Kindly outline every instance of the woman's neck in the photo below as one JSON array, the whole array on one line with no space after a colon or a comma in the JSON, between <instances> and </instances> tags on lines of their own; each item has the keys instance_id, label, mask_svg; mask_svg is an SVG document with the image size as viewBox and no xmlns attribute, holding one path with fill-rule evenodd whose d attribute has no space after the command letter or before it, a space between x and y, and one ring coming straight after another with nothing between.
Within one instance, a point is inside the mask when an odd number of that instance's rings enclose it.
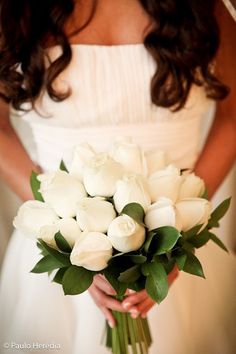
<instances>
[{"instance_id":1,"label":"woman's neck","mask_svg":"<svg viewBox=\"0 0 236 354\"><path fill-rule=\"evenodd\" d=\"M152 20L143 8L138 0L115 0L111 1L103 0L98 0L93 17L86 27L76 33L75 31L80 29L85 24L93 10L94 0L83 0L77 3L76 3L74 12L67 24L65 30L68 35L71 44L79 43L84 44L91 44L110 45L136 43L142 43L146 34L150 29ZM71 35L74 31L75 35Z\"/></svg>"}]
</instances>

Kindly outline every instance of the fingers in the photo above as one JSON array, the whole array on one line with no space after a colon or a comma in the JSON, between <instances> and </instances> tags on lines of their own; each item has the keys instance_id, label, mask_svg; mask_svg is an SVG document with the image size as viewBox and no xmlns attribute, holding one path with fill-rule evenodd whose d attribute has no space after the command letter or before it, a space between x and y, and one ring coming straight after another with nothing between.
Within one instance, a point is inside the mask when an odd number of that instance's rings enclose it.
<instances>
[{"instance_id":1,"label":"fingers","mask_svg":"<svg viewBox=\"0 0 236 354\"><path fill-rule=\"evenodd\" d=\"M89 289L89 291L93 299L99 308L106 308L117 311L122 312L126 312L121 303L117 300L106 294L94 284L92 284Z\"/></svg>"},{"instance_id":2,"label":"fingers","mask_svg":"<svg viewBox=\"0 0 236 354\"><path fill-rule=\"evenodd\" d=\"M111 310L109 310L109 309L105 307L102 307L100 308L104 315L107 320L110 327L113 328L115 327L116 323L114 316L112 314Z\"/></svg>"},{"instance_id":3,"label":"fingers","mask_svg":"<svg viewBox=\"0 0 236 354\"><path fill-rule=\"evenodd\" d=\"M131 289L127 289L125 293L125 295L130 295L135 293L137 292Z\"/></svg>"},{"instance_id":4,"label":"fingers","mask_svg":"<svg viewBox=\"0 0 236 354\"><path fill-rule=\"evenodd\" d=\"M95 275L93 279L93 283L97 286L96 287L100 289L107 294L112 296L115 295L116 295L116 291L114 290L110 284L105 278L104 276L100 275Z\"/></svg>"},{"instance_id":5,"label":"fingers","mask_svg":"<svg viewBox=\"0 0 236 354\"><path fill-rule=\"evenodd\" d=\"M94 278L93 284L90 286L89 291L93 299L97 305L101 310L106 318L110 326L113 327L115 326L116 322L111 310L122 312L130 312L132 318L136 318L140 315L142 318L146 317L149 310L154 306L155 302L148 295L145 289L138 292L128 289L125 294L126 296L122 303L112 297L116 292L105 278L104 276L100 275L96 275ZM173 283L178 276L179 272L177 267L174 267L170 274L168 276L168 280L169 286Z\"/></svg>"},{"instance_id":6,"label":"fingers","mask_svg":"<svg viewBox=\"0 0 236 354\"><path fill-rule=\"evenodd\" d=\"M127 296L127 297L122 303L124 309L128 310L135 306L137 304L138 304L147 298L147 294L145 289L143 290L135 293Z\"/></svg>"},{"instance_id":7,"label":"fingers","mask_svg":"<svg viewBox=\"0 0 236 354\"><path fill-rule=\"evenodd\" d=\"M141 315L146 312L146 309L150 307L150 308L155 305L155 301L151 299L151 298L147 296L147 298L138 305L137 308L138 311Z\"/></svg>"},{"instance_id":8,"label":"fingers","mask_svg":"<svg viewBox=\"0 0 236 354\"><path fill-rule=\"evenodd\" d=\"M97 279L97 281L92 284L89 289L89 292L91 296L96 304L100 309L104 315L108 322L109 326L113 328L116 324L116 322L111 310L113 310L121 312L126 312L122 306L121 303L105 293L105 292L95 285L95 283L101 285L101 279ZM115 291L112 288L113 292ZM110 290L109 288L109 292L111 292Z\"/></svg>"},{"instance_id":9,"label":"fingers","mask_svg":"<svg viewBox=\"0 0 236 354\"><path fill-rule=\"evenodd\" d=\"M145 289L135 294L133 294L127 297L122 303L123 307L129 311L131 315L132 318L136 318L140 315L142 318L146 317L148 311L155 305L155 301L150 298L147 293Z\"/></svg>"},{"instance_id":10,"label":"fingers","mask_svg":"<svg viewBox=\"0 0 236 354\"><path fill-rule=\"evenodd\" d=\"M155 303L152 299L148 299L148 301L146 303L146 307L144 308L143 309L141 313L140 314L142 318L145 318L146 317L148 312L155 304Z\"/></svg>"}]
</instances>

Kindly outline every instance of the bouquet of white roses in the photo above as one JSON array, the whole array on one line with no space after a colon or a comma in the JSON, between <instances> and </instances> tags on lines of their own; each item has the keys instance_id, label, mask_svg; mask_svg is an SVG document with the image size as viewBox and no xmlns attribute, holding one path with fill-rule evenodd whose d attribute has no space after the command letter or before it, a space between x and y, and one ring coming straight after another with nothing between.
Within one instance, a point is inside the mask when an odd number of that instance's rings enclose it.
<instances>
[{"instance_id":1,"label":"bouquet of white roses","mask_svg":"<svg viewBox=\"0 0 236 354\"><path fill-rule=\"evenodd\" d=\"M117 299L122 300L128 288L137 291L145 289L152 299L159 303L168 295L168 275L175 265L180 270L199 276L204 277L203 269L194 251L211 240L226 251L225 245L210 231L214 227L219 227L219 222L229 207L230 199L226 199L211 213L211 204L207 199L204 181L190 171L181 171L175 166L168 163L164 152L160 151L145 152L129 138L115 142L108 153L97 153L87 144L78 145L75 149L71 165L68 170L62 160L59 171L31 175L31 187L36 200L26 202L20 207L13 225L27 236L37 239L37 243L43 257L33 268L33 273L53 272L53 281L62 285L65 294L76 295L86 291L92 283L94 275L103 274L115 290ZM152 340L146 318L131 318L129 314L113 312L118 324L114 329L107 326L106 345L112 349L114 354L126 354L131 347L133 353L147 353Z\"/></svg>"}]
</instances>

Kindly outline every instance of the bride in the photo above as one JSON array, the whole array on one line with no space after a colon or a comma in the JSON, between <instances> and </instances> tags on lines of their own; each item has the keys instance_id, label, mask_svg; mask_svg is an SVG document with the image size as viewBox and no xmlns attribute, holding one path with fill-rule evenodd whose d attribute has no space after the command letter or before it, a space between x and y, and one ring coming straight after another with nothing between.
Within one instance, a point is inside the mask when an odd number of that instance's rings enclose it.
<instances>
[{"instance_id":1,"label":"bride","mask_svg":"<svg viewBox=\"0 0 236 354\"><path fill-rule=\"evenodd\" d=\"M233 36L235 25L220 1L216 1L216 15L221 31L222 42L218 53L219 35L214 12L215 1L200 2L187 0L179 2L175 0L100 0L20 1L6 0L0 2L0 87L1 91L0 144L0 174L14 192L24 201L32 198L28 183L31 170L40 171L54 170L62 157L69 165L71 152L75 144L86 141L99 150L104 150L116 137L128 135L148 150L159 148L166 150L171 160L181 168L193 168L196 174L204 179L211 198L233 165L235 151L235 133L233 119L236 115L236 78L235 65L236 46ZM220 290L224 280L233 281L233 275L225 255L220 253L212 246L206 247L201 256L205 266L207 279L200 285L200 280L181 274L175 282L165 302L157 307L144 291L130 294L122 304L112 298L113 290L102 277L96 276L88 292L77 297L63 296L60 286L50 283L46 275L39 276L29 273L39 256L35 244L15 230L12 236L3 264L0 289L1 353L12 353L20 349L25 353L42 353L50 345L50 352L65 354L106 354L106 349L100 344L104 315L112 326L116 326L111 309L130 312L134 316L148 316L151 323L153 342L150 354L214 354L219 353L230 354L234 353L232 324L225 330L226 320L215 296ZM199 153L199 134L202 122L215 113L214 121L203 150ZM203 299L197 298L200 286L204 287L206 304ZM197 311L202 314L201 307L206 311L204 318L197 317ZM174 271L168 279L171 284L177 275ZM227 304L227 311L234 311L233 305Z\"/></svg>"}]
</instances>

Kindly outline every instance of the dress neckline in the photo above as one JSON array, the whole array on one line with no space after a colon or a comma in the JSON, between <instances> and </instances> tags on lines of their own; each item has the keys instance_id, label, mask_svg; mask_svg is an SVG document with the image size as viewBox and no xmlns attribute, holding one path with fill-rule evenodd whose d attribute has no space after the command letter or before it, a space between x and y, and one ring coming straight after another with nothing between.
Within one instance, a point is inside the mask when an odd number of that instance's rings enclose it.
<instances>
[{"instance_id":1,"label":"dress neckline","mask_svg":"<svg viewBox=\"0 0 236 354\"><path fill-rule=\"evenodd\" d=\"M134 48L136 49L145 48L145 47L144 43L127 43L107 45L99 44L95 44L77 43L70 43L70 47L74 49L82 49L80 48L89 49L101 49L101 50L105 49L109 50L118 49L129 49ZM51 46L45 49L50 50L54 48L60 48L60 45L58 44L56 45Z\"/></svg>"},{"instance_id":2,"label":"dress neckline","mask_svg":"<svg viewBox=\"0 0 236 354\"><path fill-rule=\"evenodd\" d=\"M103 44L97 44L77 43L73 43L69 44L72 46L79 47L99 47L104 48L125 47L140 47L144 46L144 45L143 41L142 43L129 43L113 44L109 45Z\"/></svg>"}]
</instances>

